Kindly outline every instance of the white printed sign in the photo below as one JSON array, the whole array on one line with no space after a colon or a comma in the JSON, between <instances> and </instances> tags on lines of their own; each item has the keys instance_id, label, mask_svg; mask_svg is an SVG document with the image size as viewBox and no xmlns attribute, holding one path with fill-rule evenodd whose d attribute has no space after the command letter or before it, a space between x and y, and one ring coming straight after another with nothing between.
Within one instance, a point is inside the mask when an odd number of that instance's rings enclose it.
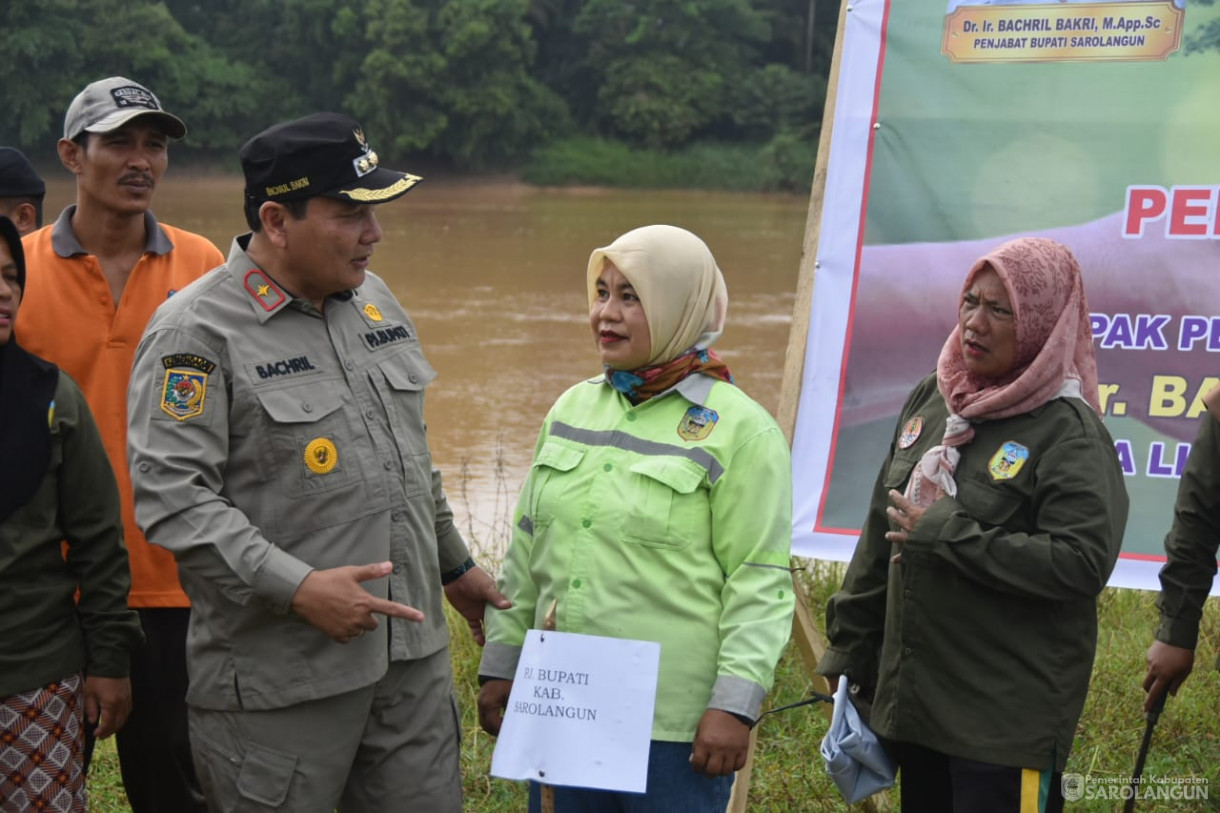
<instances>
[{"instance_id":1,"label":"white printed sign","mask_svg":"<svg viewBox=\"0 0 1220 813\"><path fill-rule=\"evenodd\" d=\"M531 629L527 634L502 726L492 758L491 775L506 779L533 780L546 784L636 792L645 792L660 653L659 643Z\"/></svg>"}]
</instances>

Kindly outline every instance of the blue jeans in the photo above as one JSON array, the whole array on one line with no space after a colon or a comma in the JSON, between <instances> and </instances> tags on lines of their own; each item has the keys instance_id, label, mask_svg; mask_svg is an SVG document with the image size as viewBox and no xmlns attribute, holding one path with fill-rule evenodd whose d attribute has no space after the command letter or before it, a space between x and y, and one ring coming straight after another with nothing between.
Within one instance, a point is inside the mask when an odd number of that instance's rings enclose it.
<instances>
[{"instance_id":1,"label":"blue jeans","mask_svg":"<svg viewBox=\"0 0 1220 813\"><path fill-rule=\"evenodd\" d=\"M689 763L692 743L652 741L650 746L645 794L555 786L555 813L723 813L730 799L734 775L710 778L695 772ZM540 785L530 782L529 813L540 813Z\"/></svg>"}]
</instances>

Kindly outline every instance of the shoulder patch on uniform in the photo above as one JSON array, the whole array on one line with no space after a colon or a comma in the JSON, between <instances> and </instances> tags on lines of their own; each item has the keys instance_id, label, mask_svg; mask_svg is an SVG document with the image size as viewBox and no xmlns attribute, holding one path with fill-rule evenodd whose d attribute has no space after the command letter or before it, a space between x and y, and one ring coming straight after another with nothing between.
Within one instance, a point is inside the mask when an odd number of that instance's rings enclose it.
<instances>
[{"instance_id":1,"label":"shoulder patch on uniform","mask_svg":"<svg viewBox=\"0 0 1220 813\"><path fill-rule=\"evenodd\" d=\"M244 287L251 296L264 310L269 312L274 310L287 300L287 295L267 276L259 268L253 268L247 272L243 280Z\"/></svg>"},{"instance_id":2,"label":"shoulder patch on uniform","mask_svg":"<svg viewBox=\"0 0 1220 813\"><path fill-rule=\"evenodd\" d=\"M368 303L364 306L363 311L368 318L374 322L380 322L384 319L378 307L372 303Z\"/></svg>"},{"instance_id":3,"label":"shoulder patch on uniform","mask_svg":"<svg viewBox=\"0 0 1220 813\"><path fill-rule=\"evenodd\" d=\"M1007 441L997 451L990 460L988 469L993 479L998 480L1012 479L1020 472L1029 456L1029 449L1023 445L1012 441Z\"/></svg>"},{"instance_id":4,"label":"shoulder patch on uniform","mask_svg":"<svg viewBox=\"0 0 1220 813\"><path fill-rule=\"evenodd\" d=\"M196 367L167 367L162 389L160 408L165 412L177 420L182 421L203 415L206 397L208 373Z\"/></svg>"},{"instance_id":5,"label":"shoulder patch on uniform","mask_svg":"<svg viewBox=\"0 0 1220 813\"><path fill-rule=\"evenodd\" d=\"M918 439L922 431L924 424L924 419L920 416L916 416L905 422L898 440L898 447L901 449L906 449L913 445Z\"/></svg>"},{"instance_id":6,"label":"shoulder patch on uniform","mask_svg":"<svg viewBox=\"0 0 1220 813\"><path fill-rule=\"evenodd\" d=\"M718 412L698 405L689 407L678 426L677 433L682 439L688 441L698 441L707 438L713 430L718 420Z\"/></svg>"},{"instance_id":7,"label":"shoulder patch on uniform","mask_svg":"<svg viewBox=\"0 0 1220 813\"><path fill-rule=\"evenodd\" d=\"M178 354L173 354L162 357L162 366L167 369L174 367L186 367L196 369L209 374L215 370L215 363L199 355L182 353Z\"/></svg>"}]
</instances>

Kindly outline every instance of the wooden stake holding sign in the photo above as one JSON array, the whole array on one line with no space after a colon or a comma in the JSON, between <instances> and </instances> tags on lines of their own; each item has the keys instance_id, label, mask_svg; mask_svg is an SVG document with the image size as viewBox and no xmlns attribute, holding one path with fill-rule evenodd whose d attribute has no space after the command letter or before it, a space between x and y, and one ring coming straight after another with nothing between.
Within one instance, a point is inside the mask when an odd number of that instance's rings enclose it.
<instances>
[{"instance_id":1,"label":"wooden stake holding sign","mask_svg":"<svg viewBox=\"0 0 1220 813\"><path fill-rule=\"evenodd\" d=\"M550 785L541 785L540 789L541 797L540 803L541 813L554 813L555 806L554 795L554 787ZM544 617L544 622L543 629L549 631L555 631L556 625L557 599L553 599Z\"/></svg>"},{"instance_id":2,"label":"wooden stake holding sign","mask_svg":"<svg viewBox=\"0 0 1220 813\"><path fill-rule=\"evenodd\" d=\"M816 269L819 233L829 160L845 26L850 7L848 0L842 0L840 9L813 179L791 327L785 361L777 419L791 446L794 433L802 383ZM816 626L806 590L794 576L793 586L796 604L793 622L793 636L816 692L829 693L831 688L825 678L816 674L815 669L827 649L827 642ZM757 732L756 728L751 734L749 754L745 766L738 773L727 811L731 813L746 813ZM885 797L878 795L861 803L860 808L870 813L888 809ZM816 743L809 743L810 759L819 759ZM831 707L824 706L826 717L830 717Z\"/></svg>"}]
</instances>

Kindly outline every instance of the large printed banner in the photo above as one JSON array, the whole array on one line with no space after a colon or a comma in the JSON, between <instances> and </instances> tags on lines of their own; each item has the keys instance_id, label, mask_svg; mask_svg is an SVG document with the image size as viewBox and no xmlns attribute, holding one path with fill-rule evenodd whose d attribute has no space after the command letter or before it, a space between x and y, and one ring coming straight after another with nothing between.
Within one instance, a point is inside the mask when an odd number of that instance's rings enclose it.
<instances>
[{"instance_id":1,"label":"large printed banner","mask_svg":"<svg viewBox=\"0 0 1220 813\"><path fill-rule=\"evenodd\" d=\"M1199 396L1220 379L1220 5L1212 0L1043 3L947 0L852 0L847 11L794 452L795 488L794 553L826 559L849 559L904 399L916 381L934 369L939 350L955 323L958 291L973 260L1016 235L1045 235L1069 245L1081 260L1098 358L1105 421L1116 443L1132 505L1123 551L1111 585L1155 589L1178 481L1203 409Z\"/></svg>"}]
</instances>

